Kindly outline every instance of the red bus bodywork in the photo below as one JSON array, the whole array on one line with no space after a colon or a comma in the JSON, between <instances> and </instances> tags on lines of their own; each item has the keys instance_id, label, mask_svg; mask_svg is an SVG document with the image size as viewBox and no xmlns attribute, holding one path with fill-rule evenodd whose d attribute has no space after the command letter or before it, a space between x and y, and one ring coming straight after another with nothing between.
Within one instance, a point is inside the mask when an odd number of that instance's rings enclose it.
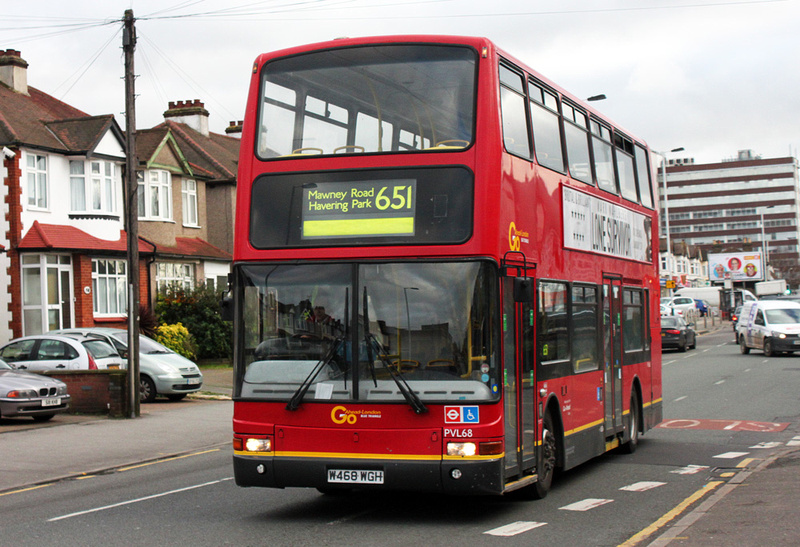
<instances>
[{"instance_id":1,"label":"red bus bodywork","mask_svg":"<svg viewBox=\"0 0 800 547\"><path fill-rule=\"evenodd\" d=\"M234 392L234 464L237 483L244 486L337 488L341 487L381 488L467 494L498 494L540 482L548 464L543 429L552 429L556 452L553 464L565 470L618 446L635 444L639 436L630 430L632 412L638 418L637 428L642 434L661 421L661 374L658 302L659 286L656 258L641 261L564 247L564 188L570 188L623 210L646 216L651 224L650 249L658 249L657 218L655 210L607 192L505 151L500 103L500 63L516 67L594 118L618 130L600 114L482 38L427 36L399 36L341 40L294 48L259 56L254 65L242 136L237 197L234 268L253 263L319 263L355 261L423 261L479 259L495 264L500 287L496 328L505 331L502 357L506 370L499 399L491 401L426 403L427 412L417 413L406 402L306 401L295 410L288 410L285 400L259 400ZM474 133L469 146L426 153L317 155L264 161L256 156L262 68L272 61L317 51L382 44L451 44L473 48L477 61ZM256 248L251 241L252 182L265 173L315 173L412 168L426 169L456 166L465 168L473 175L472 233L464 243L448 244ZM618 367L601 365L585 372L555 373L532 356L536 363L524 368L526 342L534 349L539 316L533 313L537 303L510 295L515 289L524 294L526 281L553 280L591 284L605 295L606 313L598 303L598 313L605 316L611 343L616 344ZM622 294L629 288L644 296L644 347L626 360L621 334ZM244 329L241 305L236 305L236 378L240 384L246 368L240 340ZM464 441L475 444L464 453L456 452ZM537 491L544 496L549 482Z\"/></svg>"}]
</instances>

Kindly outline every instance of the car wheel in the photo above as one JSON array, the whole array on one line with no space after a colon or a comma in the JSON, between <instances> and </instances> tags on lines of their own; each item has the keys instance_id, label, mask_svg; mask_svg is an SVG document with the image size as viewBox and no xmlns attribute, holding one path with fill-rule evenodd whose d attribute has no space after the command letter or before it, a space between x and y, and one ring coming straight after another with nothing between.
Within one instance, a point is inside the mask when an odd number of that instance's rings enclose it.
<instances>
[{"instance_id":1,"label":"car wheel","mask_svg":"<svg viewBox=\"0 0 800 547\"><path fill-rule=\"evenodd\" d=\"M145 403L150 403L154 401L156 397L157 393L155 385L152 379L147 376L140 374L140 402Z\"/></svg>"},{"instance_id":2,"label":"car wheel","mask_svg":"<svg viewBox=\"0 0 800 547\"><path fill-rule=\"evenodd\" d=\"M680 352L686 352L687 348L687 342L684 340L683 344L679 345L678 350Z\"/></svg>"},{"instance_id":3,"label":"car wheel","mask_svg":"<svg viewBox=\"0 0 800 547\"><path fill-rule=\"evenodd\" d=\"M170 394L166 397L171 401L176 402L181 400L185 398L187 394Z\"/></svg>"},{"instance_id":4,"label":"car wheel","mask_svg":"<svg viewBox=\"0 0 800 547\"><path fill-rule=\"evenodd\" d=\"M746 344L745 338L742 334L739 339L740 350L741 354L749 354L750 350L750 349Z\"/></svg>"},{"instance_id":5,"label":"car wheel","mask_svg":"<svg viewBox=\"0 0 800 547\"><path fill-rule=\"evenodd\" d=\"M766 357L773 357L778 353L774 351L773 341L769 338L764 340L763 352Z\"/></svg>"},{"instance_id":6,"label":"car wheel","mask_svg":"<svg viewBox=\"0 0 800 547\"><path fill-rule=\"evenodd\" d=\"M34 421L39 422L45 422L50 420L56 415L54 414L43 414L45 415L40 415L32 416Z\"/></svg>"}]
</instances>

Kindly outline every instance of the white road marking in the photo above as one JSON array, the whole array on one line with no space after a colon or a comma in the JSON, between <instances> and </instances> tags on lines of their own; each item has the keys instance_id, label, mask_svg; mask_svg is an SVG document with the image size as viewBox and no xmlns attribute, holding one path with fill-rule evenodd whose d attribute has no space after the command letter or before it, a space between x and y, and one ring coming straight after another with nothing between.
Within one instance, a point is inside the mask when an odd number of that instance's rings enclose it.
<instances>
[{"instance_id":1,"label":"white road marking","mask_svg":"<svg viewBox=\"0 0 800 547\"><path fill-rule=\"evenodd\" d=\"M519 521L484 532L484 534L497 536L508 537L523 533L532 529L546 525L547 523L528 521Z\"/></svg>"},{"instance_id":2,"label":"white road marking","mask_svg":"<svg viewBox=\"0 0 800 547\"><path fill-rule=\"evenodd\" d=\"M690 464L690 465L672 471L670 473L687 475L691 474L695 474L709 468L708 466Z\"/></svg>"},{"instance_id":3,"label":"white road marking","mask_svg":"<svg viewBox=\"0 0 800 547\"><path fill-rule=\"evenodd\" d=\"M726 453L725 453L713 456L714 458L725 459L733 459L745 456L749 454L749 452L728 452Z\"/></svg>"},{"instance_id":4,"label":"white road marking","mask_svg":"<svg viewBox=\"0 0 800 547\"><path fill-rule=\"evenodd\" d=\"M724 381L726 380L720 380L716 382L715 381L715 385L720 385L726 382Z\"/></svg>"},{"instance_id":5,"label":"white road marking","mask_svg":"<svg viewBox=\"0 0 800 547\"><path fill-rule=\"evenodd\" d=\"M83 515L93 513L152 499L183 492L216 484L226 481L233 480L233 477L226 478L201 484L191 486L161 493L130 500L77 512L48 519L48 522L52 522Z\"/></svg>"},{"instance_id":6,"label":"white road marking","mask_svg":"<svg viewBox=\"0 0 800 547\"><path fill-rule=\"evenodd\" d=\"M678 402L687 398L687 396L682 396L677 398L672 402Z\"/></svg>"},{"instance_id":7,"label":"white road marking","mask_svg":"<svg viewBox=\"0 0 800 547\"><path fill-rule=\"evenodd\" d=\"M605 504L613 502L615 500L607 499L587 498L587 499L577 502L568 505L563 507L559 508L560 510L577 511L587 511Z\"/></svg>"},{"instance_id":8,"label":"white road marking","mask_svg":"<svg viewBox=\"0 0 800 547\"><path fill-rule=\"evenodd\" d=\"M645 491L665 485L666 483L662 482L652 481L641 481L618 489L624 491L641 492Z\"/></svg>"},{"instance_id":9,"label":"white road marking","mask_svg":"<svg viewBox=\"0 0 800 547\"><path fill-rule=\"evenodd\" d=\"M754 449L764 449L775 448L780 446L783 444L780 442L762 442L756 445L748 447Z\"/></svg>"},{"instance_id":10,"label":"white road marking","mask_svg":"<svg viewBox=\"0 0 800 547\"><path fill-rule=\"evenodd\" d=\"M791 441L786 442L787 446L800 446L800 436L794 436Z\"/></svg>"},{"instance_id":11,"label":"white road marking","mask_svg":"<svg viewBox=\"0 0 800 547\"><path fill-rule=\"evenodd\" d=\"M365 515L371 513L374 509L371 508L349 515L343 517L327 523L329 525L337 525L354 519Z\"/></svg>"}]
</instances>

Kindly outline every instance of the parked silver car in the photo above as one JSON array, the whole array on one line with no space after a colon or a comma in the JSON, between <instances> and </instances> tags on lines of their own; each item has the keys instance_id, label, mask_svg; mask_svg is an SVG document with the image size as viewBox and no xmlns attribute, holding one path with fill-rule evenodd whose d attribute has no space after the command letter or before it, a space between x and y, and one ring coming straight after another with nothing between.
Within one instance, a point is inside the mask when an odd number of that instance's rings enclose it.
<instances>
[{"instance_id":1,"label":"parked silver car","mask_svg":"<svg viewBox=\"0 0 800 547\"><path fill-rule=\"evenodd\" d=\"M67 389L67 385L62 381L42 375L15 370L4 361L0 359L0 417L30 416L37 421L47 421L58 413L64 412L69 408L70 398Z\"/></svg>"},{"instance_id":2,"label":"parked silver car","mask_svg":"<svg viewBox=\"0 0 800 547\"><path fill-rule=\"evenodd\" d=\"M88 338L79 334L65 335L49 333L16 338L0 348L0 358L18 370L40 371L51 370L95 370L118 369L123 367L123 359L112 344L95 337Z\"/></svg>"},{"instance_id":3,"label":"parked silver car","mask_svg":"<svg viewBox=\"0 0 800 547\"><path fill-rule=\"evenodd\" d=\"M148 337L141 334L139 340L140 398L141 402L152 402L158 395L162 395L173 401L181 400L189 393L199 391L202 386L203 376L196 364ZM127 367L127 330L104 327L93 328L83 328L65 329L52 332L78 334L89 337L93 336L112 344L122 356Z\"/></svg>"}]
</instances>

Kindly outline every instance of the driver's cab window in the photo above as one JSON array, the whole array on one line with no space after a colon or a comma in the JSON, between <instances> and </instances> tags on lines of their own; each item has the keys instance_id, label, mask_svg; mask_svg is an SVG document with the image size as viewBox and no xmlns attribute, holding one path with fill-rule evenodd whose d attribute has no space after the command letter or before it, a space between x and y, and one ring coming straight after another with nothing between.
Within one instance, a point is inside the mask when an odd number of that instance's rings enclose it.
<instances>
[{"instance_id":1,"label":"driver's cab window","mask_svg":"<svg viewBox=\"0 0 800 547\"><path fill-rule=\"evenodd\" d=\"M754 322L754 324L759 325L765 325L765 322L763 312L760 310L758 310Z\"/></svg>"}]
</instances>

